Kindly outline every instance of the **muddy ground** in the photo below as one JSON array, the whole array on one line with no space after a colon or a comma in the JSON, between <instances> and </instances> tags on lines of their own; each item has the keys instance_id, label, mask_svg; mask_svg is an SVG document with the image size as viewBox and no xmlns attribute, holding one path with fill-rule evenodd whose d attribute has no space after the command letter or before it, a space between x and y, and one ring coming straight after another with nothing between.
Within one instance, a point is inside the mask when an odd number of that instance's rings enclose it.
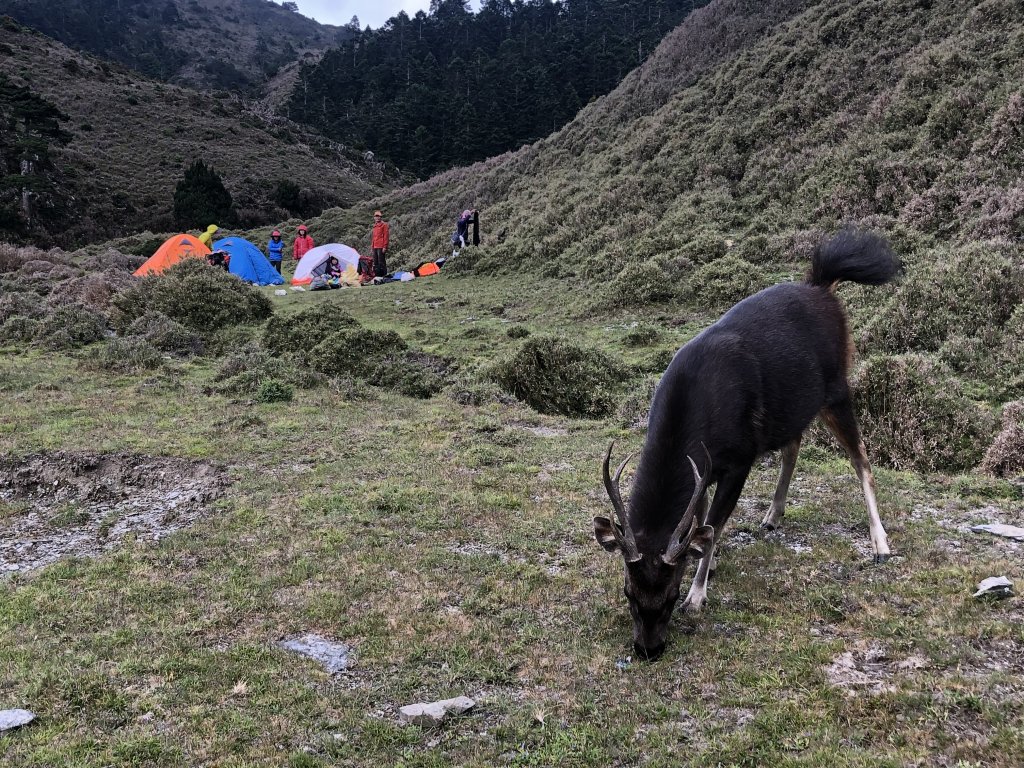
<instances>
[{"instance_id":1,"label":"muddy ground","mask_svg":"<svg viewBox=\"0 0 1024 768\"><path fill-rule=\"evenodd\" d=\"M211 463L183 459L129 454L80 454L64 452L46 452L22 458L0 458L0 573L23 572L39 568L66 556L93 557L121 543L127 537L154 542L196 521L210 511L212 502L220 496L227 484L224 468Z\"/></svg>"}]
</instances>

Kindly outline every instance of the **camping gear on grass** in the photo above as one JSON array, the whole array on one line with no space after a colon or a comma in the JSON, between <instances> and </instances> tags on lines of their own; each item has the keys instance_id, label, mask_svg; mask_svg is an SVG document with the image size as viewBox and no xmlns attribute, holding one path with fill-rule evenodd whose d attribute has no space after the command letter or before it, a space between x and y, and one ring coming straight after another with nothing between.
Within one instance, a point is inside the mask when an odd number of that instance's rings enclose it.
<instances>
[{"instance_id":1,"label":"camping gear on grass","mask_svg":"<svg viewBox=\"0 0 1024 768\"><path fill-rule=\"evenodd\" d=\"M160 274L182 259L189 258L196 258L205 259L210 252L209 248L192 235L184 233L173 236L163 243L152 256L133 273L136 276L144 276L150 274Z\"/></svg>"},{"instance_id":2,"label":"camping gear on grass","mask_svg":"<svg viewBox=\"0 0 1024 768\"><path fill-rule=\"evenodd\" d=\"M343 244L332 243L313 248L306 253L297 264L294 276L291 281L292 285L309 285L315 277L325 273L327 269L327 261L332 254L337 258L346 272L350 266L354 272L359 262L359 253L352 248Z\"/></svg>"},{"instance_id":3,"label":"camping gear on grass","mask_svg":"<svg viewBox=\"0 0 1024 768\"><path fill-rule=\"evenodd\" d=\"M215 250L225 252L230 255L229 271L244 281L262 286L283 284L284 280L257 246L244 238L234 236L213 242Z\"/></svg>"},{"instance_id":4,"label":"camping gear on grass","mask_svg":"<svg viewBox=\"0 0 1024 768\"><path fill-rule=\"evenodd\" d=\"M440 272L440 265L436 262L431 262L423 262L413 269L413 274L418 277L422 277L436 274Z\"/></svg>"}]
</instances>

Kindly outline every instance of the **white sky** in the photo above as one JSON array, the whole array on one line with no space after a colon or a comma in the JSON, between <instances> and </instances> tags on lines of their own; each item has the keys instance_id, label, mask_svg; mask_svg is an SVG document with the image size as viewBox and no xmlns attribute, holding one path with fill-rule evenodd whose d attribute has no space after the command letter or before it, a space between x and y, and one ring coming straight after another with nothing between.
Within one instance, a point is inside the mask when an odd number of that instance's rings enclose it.
<instances>
[{"instance_id":1,"label":"white sky","mask_svg":"<svg viewBox=\"0 0 1024 768\"><path fill-rule=\"evenodd\" d=\"M348 23L353 15L358 16L362 28L369 26L376 29L403 9L411 17L419 10L428 11L431 0L295 0L302 14L325 24L343 25ZM471 7L476 11L479 7L479 0L473 0Z\"/></svg>"}]
</instances>

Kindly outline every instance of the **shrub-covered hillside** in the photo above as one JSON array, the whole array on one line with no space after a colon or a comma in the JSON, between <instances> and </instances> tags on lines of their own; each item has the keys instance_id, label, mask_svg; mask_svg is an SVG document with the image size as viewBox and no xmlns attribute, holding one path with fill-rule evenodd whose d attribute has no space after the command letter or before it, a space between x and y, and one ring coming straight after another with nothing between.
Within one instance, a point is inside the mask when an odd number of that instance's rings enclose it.
<instances>
[{"instance_id":1,"label":"shrub-covered hillside","mask_svg":"<svg viewBox=\"0 0 1024 768\"><path fill-rule=\"evenodd\" d=\"M232 195L242 224L250 225L303 214L288 207L296 198L318 210L334 205L349 205L386 187L379 166L367 166L358 155L284 119L272 117L227 94L205 94L147 80L123 69L78 53L9 19L3 21L3 40L0 44L0 75L11 89L27 88L32 97L62 113L59 127L69 141L50 140L48 177L60 179L59 186L37 184L39 211L57 210L50 220L26 232L21 221L0 222L0 239L68 245L141 230L168 231L174 227L171 214L175 186L193 160L202 159L214 167ZM6 140L25 131L5 107L0 125L0 146L14 171L0 181L12 200L19 199L24 180L17 175L18 157L7 158L7 149L17 152L16 142Z\"/></svg>"},{"instance_id":2,"label":"shrub-covered hillside","mask_svg":"<svg viewBox=\"0 0 1024 768\"><path fill-rule=\"evenodd\" d=\"M731 302L776 279L800 275L810 247L823 234L851 221L886 232L907 265L907 279L895 290L844 288L862 358L875 358L861 389L914 374L903 392L916 392L891 423L938 410L929 393L954 399L941 407L967 413L959 427L944 420L929 440L885 454L896 465L962 466L979 461L982 441L969 437L988 431L989 409L1024 393L1020 337L1024 315L1024 252L1018 242L1024 228L1024 89L1024 9L1008 0L968 2L750 2L719 0L692 14L620 88L586 108L563 130L521 151L443 175L373 203L389 211L399 246L409 264L446 253L456 211L468 206L483 209L484 244L461 255L456 268L555 275L585 287L589 307L632 307L674 299L712 318ZM353 242L365 240L366 210L331 212L319 226ZM949 442L962 439L973 446L965 452ZM926 365L903 355L925 355Z\"/></svg>"},{"instance_id":3,"label":"shrub-covered hillside","mask_svg":"<svg viewBox=\"0 0 1024 768\"><path fill-rule=\"evenodd\" d=\"M348 29L323 25L269 0L120 0L46 0L0 0L0 12L74 48L119 62L149 77L196 86L248 89L261 84L279 68L298 59L303 52L325 48L352 34Z\"/></svg>"}]
</instances>

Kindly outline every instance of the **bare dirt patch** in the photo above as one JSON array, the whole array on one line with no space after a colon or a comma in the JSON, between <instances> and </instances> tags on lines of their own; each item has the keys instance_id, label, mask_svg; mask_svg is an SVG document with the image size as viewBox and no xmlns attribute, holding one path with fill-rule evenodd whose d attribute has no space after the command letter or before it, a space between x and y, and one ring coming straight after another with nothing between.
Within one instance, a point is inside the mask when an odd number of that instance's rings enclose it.
<instances>
[{"instance_id":1,"label":"bare dirt patch","mask_svg":"<svg viewBox=\"0 0 1024 768\"><path fill-rule=\"evenodd\" d=\"M0 573L22 572L41 567L68 555L95 556L110 549L131 534L142 540L156 541L195 522L227 485L224 469L208 462L127 454L79 454L56 452L0 460Z\"/></svg>"},{"instance_id":2,"label":"bare dirt patch","mask_svg":"<svg viewBox=\"0 0 1024 768\"><path fill-rule=\"evenodd\" d=\"M927 667L929 663L921 654L914 654L900 660L892 659L882 647L877 644L855 644L854 648L836 656L824 670L830 685L847 690L847 695L854 695L859 691L875 694L895 691L897 678Z\"/></svg>"}]
</instances>

